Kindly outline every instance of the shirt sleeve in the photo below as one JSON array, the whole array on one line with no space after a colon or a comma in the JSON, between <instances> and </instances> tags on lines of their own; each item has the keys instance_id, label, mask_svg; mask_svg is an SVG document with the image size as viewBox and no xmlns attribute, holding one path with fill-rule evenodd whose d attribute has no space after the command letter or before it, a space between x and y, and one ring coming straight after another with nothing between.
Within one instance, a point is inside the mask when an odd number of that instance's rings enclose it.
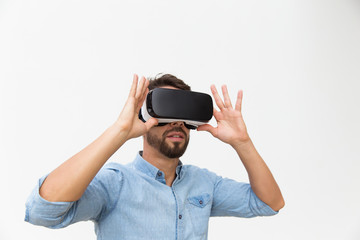
<instances>
[{"instance_id":1,"label":"shirt sleeve","mask_svg":"<svg viewBox=\"0 0 360 240\"><path fill-rule=\"evenodd\" d=\"M47 176L42 177L39 181L38 184L27 199L26 206L25 221L37 225L44 226L50 228L62 228L76 222L90 220L95 221L108 212L114 207L117 201L121 188L122 179L120 170L114 169L115 168L103 167L89 185L83 195L78 201L70 202L51 202L46 200L40 196L39 191L40 188Z\"/></svg>"},{"instance_id":2,"label":"shirt sleeve","mask_svg":"<svg viewBox=\"0 0 360 240\"><path fill-rule=\"evenodd\" d=\"M236 181L231 179L216 176L213 197L213 203L211 212L211 216L229 216L249 218L259 216L269 216L274 215L278 213L272 209L266 204L258 198L251 188L250 184Z\"/></svg>"}]
</instances>

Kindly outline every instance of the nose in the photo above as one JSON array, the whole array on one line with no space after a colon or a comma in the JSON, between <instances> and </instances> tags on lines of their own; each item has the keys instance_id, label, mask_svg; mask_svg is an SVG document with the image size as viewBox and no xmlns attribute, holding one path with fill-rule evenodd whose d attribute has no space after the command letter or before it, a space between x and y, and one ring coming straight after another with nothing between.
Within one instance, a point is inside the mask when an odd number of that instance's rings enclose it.
<instances>
[{"instance_id":1,"label":"nose","mask_svg":"<svg viewBox=\"0 0 360 240\"><path fill-rule=\"evenodd\" d=\"M169 123L172 125L170 126L176 127L180 127L184 126L184 122L182 121L175 121L177 122L173 122Z\"/></svg>"}]
</instances>

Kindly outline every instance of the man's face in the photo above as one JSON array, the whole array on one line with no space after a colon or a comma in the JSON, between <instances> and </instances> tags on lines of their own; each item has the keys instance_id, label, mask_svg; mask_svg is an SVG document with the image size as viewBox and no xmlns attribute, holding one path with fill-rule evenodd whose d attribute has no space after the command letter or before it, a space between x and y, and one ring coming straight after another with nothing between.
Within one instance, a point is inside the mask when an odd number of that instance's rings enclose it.
<instances>
[{"instance_id":1,"label":"man's face","mask_svg":"<svg viewBox=\"0 0 360 240\"><path fill-rule=\"evenodd\" d=\"M172 122L174 123L169 123L163 126L157 126L152 128L145 136L147 142L151 146L159 151L160 153L169 158L178 158L182 156L186 150L188 145L190 136L189 137L190 130L185 127L183 122ZM170 86L164 86L163 88L174 89L178 89Z\"/></svg>"},{"instance_id":2,"label":"man's face","mask_svg":"<svg viewBox=\"0 0 360 240\"><path fill-rule=\"evenodd\" d=\"M170 123L164 126L158 127L153 127L145 136L147 142L151 146L159 151L160 153L169 158L178 158L182 156L186 150L189 142L189 129L185 128L184 124L180 122L176 122L174 123Z\"/></svg>"}]
</instances>

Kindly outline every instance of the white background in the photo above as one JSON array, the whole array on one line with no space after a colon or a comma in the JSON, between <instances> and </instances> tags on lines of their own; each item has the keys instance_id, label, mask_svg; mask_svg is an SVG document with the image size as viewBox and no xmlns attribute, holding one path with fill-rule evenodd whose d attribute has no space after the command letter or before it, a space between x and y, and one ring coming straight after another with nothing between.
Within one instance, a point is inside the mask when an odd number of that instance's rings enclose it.
<instances>
[{"instance_id":1,"label":"white background","mask_svg":"<svg viewBox=\"0 0 360 240\"><path fill-rule=\"evenodd\" d=\"M1 0L0 5L0 144L0 172L1 196L0 239L96 239L91 222L79 223L62 230L51 230L24 223L25 201L38 179L90 143L115 121L128 94L133 73L152 77L161 72L174 74L192 86L192 90L210 93L209 86L213 83L218 87L227 83L234 101L238 89L244 89L243 113L250 134L257 148L271 169L279 184L286 201L286 206L277 216L251 219L215 218L210 220L209 239L275 239L279 240L298 239L334 239L360 240L360 171L359 154L360 132L359 95L360 65L360 2L353 0L323 0L193 1L150 0L104 1L39 1ZM246 172L233 150L207 133L193 131L188 150L181 160L187 164L194 164L216 172L220 175L247 182ZM109 160L124 163L131 161L143 144L140 137L127 143Z\"/></svg>"}]
</instances>

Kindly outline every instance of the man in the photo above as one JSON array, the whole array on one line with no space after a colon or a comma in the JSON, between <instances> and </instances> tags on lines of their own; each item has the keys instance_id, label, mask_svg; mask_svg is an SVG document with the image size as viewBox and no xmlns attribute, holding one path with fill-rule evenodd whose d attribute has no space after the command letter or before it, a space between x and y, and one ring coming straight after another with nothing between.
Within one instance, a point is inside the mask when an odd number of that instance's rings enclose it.
<instances>
[{"instance_id":1,"label":"man","mask_svg":"<svg viewBox=\"0 0 360 240\"><path fill-rule=\"evenodd\" d=\"M92 143L58 167L46 177L41 178L38 185L27 201L25 220L31 223L52 228L61 228L78 221L91 220L95 222L95 229L98 239L207 239L209 216L227 216L248 217L274 215L285 205L279 188L270 171L256 150L248 134L241 113L242 91L238 92L235 108L231 103L226 86L222 86L223 101L219 95L215 87L211 86L212 95L219 110L214 109L214 116L217 122L217 127L206 124L199 126L197 131L208 131L215 137L232 146L238 154L248 173L250 184L238 182L218 176L210 171L189 165L183 165L179 159L185 151L189 141L190 131L183 122L179 121L157 126L157 119L151 118L145 123L138 118L139 111L149 90L160 87L174 89L191 90L182 80L168 74L151 81L150 86L148 80L143 77L138 82L138 75L134 77L129 96L117 121ZM143 135L143 151L139 152L131 164L125 165L110 163L103 167L106 161L128 140Z\"/></svg>"}]
</instances>

